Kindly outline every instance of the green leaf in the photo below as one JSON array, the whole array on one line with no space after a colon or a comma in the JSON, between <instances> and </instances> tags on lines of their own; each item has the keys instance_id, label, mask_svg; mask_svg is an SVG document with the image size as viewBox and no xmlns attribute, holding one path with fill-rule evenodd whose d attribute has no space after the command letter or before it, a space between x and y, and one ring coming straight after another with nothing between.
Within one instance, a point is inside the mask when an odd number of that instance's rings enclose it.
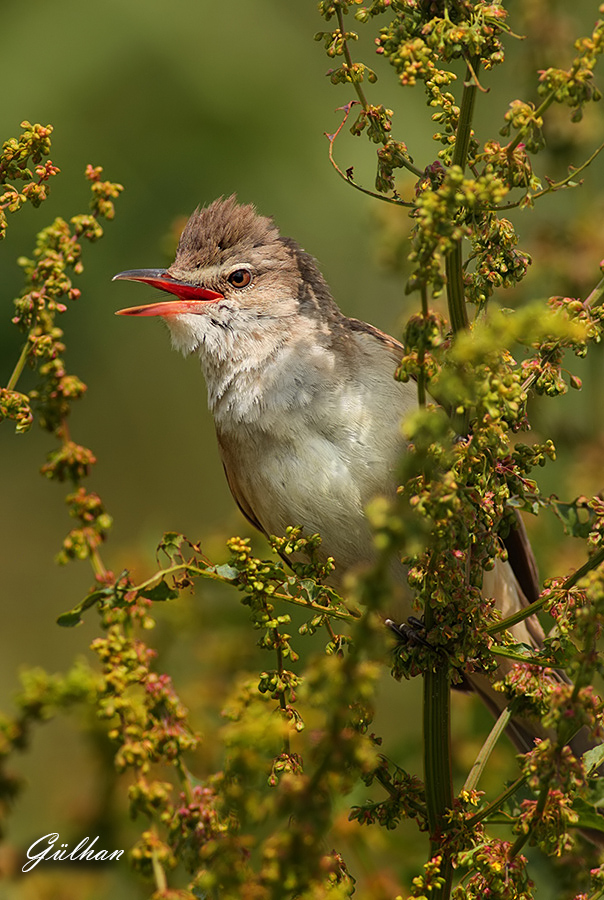
<instances>
[{"instance_id":1,"label":"green leaf","mask_svg":"<svg viewBox=\"0 0 604 900\"><path fill-rule=\"evenodd\" d=\"M187 539L183 534L176 532L165 532L161 541L158 546L158 552L162 551L167 555L169 559L173 560L181 555L181 548L183 543L188 543Z\"/></svg>"},{"instance_id":2,"label":"green leaf","mask_svg":"<svg viewBox=\"0 0 604 900\"><path fill-rule=\"evenodd\" d=\"M74 627L83 623L83 620L80 614L75 609L68 612L66 612L58 616L57 620L57 624L62 627Z\"/></svg>"},{"instance_id":3,"label":"green leaf","mask_svg":"<svg viewBox=\"0 0 604 900\"><path fill-rule=\"evenodd\" d=\"M576 798L573 803L573 810L578 814L579 819L575 827L579 828L595 830L604 834L604 816L598 813L596 809L590 804L580 798Z\"/></svg>"},{"instance_id":4,"label":"green leaf","mask_svg":"<svg viewBox=\"0 0 604 900\"><path fill-rule=\"evenodd\" d=\"M73 627L79 625L82 621L81 614L88 609L93 606L100 600L109 596L114 596L114 587L110 587L91 592L78 604L71 610L60 615L57 619L57 624L63 627Z\"/></svg>"},{"instance_id":5,"label":"green leaf","mask_svg":"<svg viewBox=\"0 0 604 900\"><path fill-rule=\"evenodd\" d=\"M586 506L585 498L580 497L571 502L562 502L552 498L552 508L557 516L562 522L566 533L572 536L584 539L588 537L591 531L595 513Z\"/></svg>"},{"instance_id":6,"label":"green leaf","mask_svg":"<svg viewBox=\"0 0 604 900\"><path fill-rule=\"evenodd\" d=\"M154 602L164 602L168 600L177 599L179 595L178 591L170 587L165 580L161 579L154 587L145 588L139 591L140 595Z\"/></svg>"},{"instance_id":7,"label":"green leaf","mask_svg":"<svg viewBox=\"0 0 604 900\"><path fill-rule=\"evenodd\" d=\"M604 744L600 744L584 753L582 759L586 769L587 775L599 768L604 762Z\"/></svg>"},{"instance_id":8,"label":"green leaf","mask_svg":"<svg viewBox=\"0 0 604 900\"><path fill-rule=\"evenodd\" d=\"M526 644L518 643L507 645L496 645L492 647L492 652L496 655L511 659L518 662L527 663L549 667L555 664L551 656L536 653L529 648Z\"/></svg>"},{"instance_id":9,"label":"green leaf","mask_svg":"<svg viewBox=\"0 0 604 900\"><path fill-rule=\"evenodd\" d=\"M218 566L211 567L211 570L215 571L218 575L230 581L236 581L239 575L239 571L234 567L227 564L217 565Z\"/></svg>"}]
</instances>

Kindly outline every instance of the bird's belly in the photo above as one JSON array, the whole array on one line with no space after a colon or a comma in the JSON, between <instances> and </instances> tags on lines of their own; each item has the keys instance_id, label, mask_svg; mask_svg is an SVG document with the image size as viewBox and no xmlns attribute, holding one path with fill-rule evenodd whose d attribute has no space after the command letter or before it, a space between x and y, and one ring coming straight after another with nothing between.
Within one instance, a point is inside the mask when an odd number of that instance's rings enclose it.
<instances>
[{"instance_id":1,"label":"bird's belly","mask_svg":"<svg viewBox=\"0 0 604 900\"><path fill-rule=\"evenodd\" d=\"M365 512L365 504L376 494L394 492L393 466L382 460L370 460L360 450L356 456L326 437L316 435L305 439L303 446L288 442L257 442L245 471L239 471L241 488L264 530L270 534L283 535L289 525L302 525L305 535L318 532L322 538L322 556L333 556L340 572L359 564L371 561L374 553L371 531Z\"/></svg>"},{"instance_id":2,"label":"bird's belly","mask_svg":"<svg viewBox=\"0 0 604 900\"><path fill-rule=\"evenodd\" d=\"M317 532L321 534L325 556L334 556L339 568L347 569L359 562L368 561L372 556L372 541L370 529L366 516L357 474L349 463L344 462L334 446L327 441L317 440L312 447L305 446L303 459L295 453L282 456L278 454L266 459L262 473L267 488L258 499L261 508L262 522L270 533L282 533L287 525L302 525L306 534ZM275 489L278 484L280 490L275 498Z\"/></svg>"}]
</instances>

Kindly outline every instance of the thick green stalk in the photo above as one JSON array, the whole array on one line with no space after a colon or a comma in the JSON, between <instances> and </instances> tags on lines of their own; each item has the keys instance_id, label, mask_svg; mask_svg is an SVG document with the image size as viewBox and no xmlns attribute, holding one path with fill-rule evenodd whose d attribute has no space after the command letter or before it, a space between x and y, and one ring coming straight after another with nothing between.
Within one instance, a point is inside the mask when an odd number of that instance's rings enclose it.
<instances>
[{"instance_id":1,"label":"thick green stalk","mask_svg":"<svg viewBox=\"0 0 604 900\"><path fill-rule=\"evenodd\" d=\"M434 667L424 674L424 762L426 801L432 854L442 852L441 839L447 810L452 809L453 799L450 728L450 678L446 660L437 658ZM478 60L472 60L468 66L461 104L452 164L465 170L471 133L471 125L478 86L476 75ZM450 320L454 333L467 328L468 320L465 302L461 239L446 258L447 293ZM450 857L444 855L442 872L443 884L438 890L433 890L433 900L449 900L452 884L452 865ZM425 610L425 626L428 633L432 624L432 611L428 605Z\"/></svg>"},{"instance_id":2,"label":"thick green stalk","mask_svg":"<svg viewBox=\"0 0 604 900\"><path fill-rule=\"evenodd\" d=\"M475 59L468 65L461 103L455 144L452 161L452 165L461 167L462 171L466 168L468 151L472 130L472 122L478 85L476 75L479 61ZM445 266L446 270L448 306L451 324L454 333L468 327L468 320L466 308L464 290L461 240L460 239L447 257Z\"/></svg>"},{"instance_id":3,"label":"thick green stalk","mask_svg":"<svg viewBox=\"0 0 604 900\"><path fill-rule=\"evenodd\" d=\"M454 333L467 329L469 323L467 315L464 290L462 251L461 241L458 241L453 249L446 258L445 267L447 286L447 294L449 315L452 329Z\"/></svg>"},{"instance_id":4,"label":"thick green stalk","mask_svg":"<svg viewBox=\"0 0 604 900\"><path fill-rule=\"evenodd\" d=\"M459 166L464 170L467 162L468 151L471 135L476 96L479 87L477 79L479 60L475 58L471 62L467 69L461 103L454 150L451 164Z\"/></svg>"},{"instance_id":5,"label":"thick green stalk","mask_svg":"<svg viewBox=\"0 0 604 900\"><path fill-rule=\"evenodd\" d=\"M427 672L424 679L424 721L426 785L428 820L432 837L437 839L442 829L444 811L451 808L453 799L450 748L450 694L447 666L439 666L435 670Z\"/></svg>"},{"instance_id":6,"label":"thick green stalk","mask_svg":"<svg viewBox=\"0 0 604 900\"><path fill-rule=\"evenodd\" d=\"M426 803L432 855L442 852L441 837L445 823L445 813L453 806L453 791L451 757L450 714L450 680L446 657L436 657L435 665L424 674L423 720L424 726L424 764ZM449 900L452 883L452 866L450 857L444 856L442 869L443 885L432 893L433 900ZM432 611L428 606L425 611L425 625L428 632L432 623Z\"/></svg>"}]
</instances>

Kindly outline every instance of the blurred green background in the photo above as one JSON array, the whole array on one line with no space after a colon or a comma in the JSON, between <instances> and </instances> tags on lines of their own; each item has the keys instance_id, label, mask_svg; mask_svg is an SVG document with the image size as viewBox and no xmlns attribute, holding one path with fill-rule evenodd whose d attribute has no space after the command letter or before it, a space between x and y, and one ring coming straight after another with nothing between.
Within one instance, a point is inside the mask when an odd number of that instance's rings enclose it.
<instances>
[{"instance_id":1,"label":"blurred green background","mask_svg":"<svg viewBox=\"0 0 604 900\"><path fill-rule=\"evenodd\" d=\"M211 556L224 557L223 537L248 530L230 498L219 461L198 364L173 354L160 322L115 318L115 309L144 302L146 293L137 285L111 284L111 276L122 269L169 264L177 227L196 206L233 192L267 214L317 258L343 310L397 334L401 317L416 301L404 296L404 278L382 260L410 226L405 214L384 214L383 207L347 187L328 164L326 132L334 132L342 115L333 110L354 97L351 87L331 85L325 74L330 62L312 35L324 27L312 0L232 0L228 4L203 0L107 0L95 5L74 0L4 0L2 11L4 91L0 119L2 141L18 133L22 119L54 125L52 159L62 170L52 185L51 199L38 210L26 209L12 220L1 256L4 315L0 338L1 384L6 382L21 347L21 336L10 323L11 301L22 285L16 259L31 252L34 233L57 215L68 217L84 210L88 202L85 164L103 165L105 176L126 186L101 243L84 248L85 271L77 283L84 295L61 320L66 334L68 368L88 383L88 393L72 412L73 438L93 449L99 460L88 485L102 496L116 523L103 558L116 572L126 567L143 576L152 570L155 546L165 529L204 539ZM37 473L53 440L39 429L17 437L6 424L0 435L3 478L1 516L3 626L0 639L0 706L9 709L21 665L63 669L86 648L96 629L93 615L81 629L60 630L54 620L83 596L93 579L86 563L59 569L52 561L69 526L62 486L47 483ZM604 253L603 161L598 159L586 173L587 189L547 197L520 227L525 244L538 258L520 296L584 295L598 280L598 264ZM33 837L90 819L90 781L83 764L78 729L61 721L35 734L31 753L18 764L31 787L19 803L9 837L14 846L26 847ZM571 36L591 29L598 3L578 0L569 11L564 3L509 2L512 29L534 38L525 45L509 39L510 66L483 76L490 93L478 97L477 137L496 136L509 101L518 95L535 100L535 74L563 46L563 65L572 58ZM537 416L544 434L555 439L567 464L545 473L545 490L575 495L601 488L602 362L596 355L572 367L588 381L584 393L560 400ZM188 612L159 612L167 658L176 659L182 645L204 671L203 652L215 661L221 630L246 620L234 593L209 593L186 602ZM371 100L395 108L397 137L405 140L417 165L432 163L437 151L421 91L401 91L383 61L375 61L380 81L367 89ZM604 137L601 107L593 108L582 125L582 145L568 124L568 111L553 110L547 133L551 152L539 170L560 178L569 163L579 164ZM343 169L354 163L356 179L371 185L374 149L364 140L343 136L337 154ZM570 542L552 544L556 527L551 523L535 538L543 571L575 560ZM418 687L385 684L384 723L397 740L396 718L415 702ZM460 699L458 717L472 722L482 715ZM371 64L372 42L366 37L353 50ZM178 632L179 618L201 629L196 638ZM31 896L33 877L19 881L18 896ZM40 880L36 896L56 896ZM414 753L420 736L412 733L407 740ZM246 664L254 648L245 647L240 656Z\"/></svg>"}]
</instances>

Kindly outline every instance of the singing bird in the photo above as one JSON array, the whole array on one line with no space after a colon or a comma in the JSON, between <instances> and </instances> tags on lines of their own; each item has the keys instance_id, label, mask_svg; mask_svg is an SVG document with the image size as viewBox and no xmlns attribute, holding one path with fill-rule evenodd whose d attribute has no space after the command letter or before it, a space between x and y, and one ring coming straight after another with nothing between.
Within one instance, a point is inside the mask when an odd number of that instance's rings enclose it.
<instances>
[{"instance_id":1,"label":"singing bird","mask_svg":"<svg viewBox=\"0 0 604 900\"><path fill-rule=\"evenodd\" d=\"M289 525L302 525L306 534L321 533L323 557L332 556L340 575L374 558L374 542L364 509L378 495L394 496L397 463L406 446L400 421L418 406L416 384L398 382L393 376L404 351L401 343L371 325L342 314L313 258L290 238L282 236L273 221L231 197L195 211L184 228L173 264L167 269L132 270L119 273L114 279L140 281L170 294L172 298L118 311L122 316L161 316L168 326L175 349L198 356L205 379L223 465L232 495L246 518L265 535L283 535ZM484 574L483 596L493 597L504 618L528 604L539 592L533 558L521 523L509 538L510 563L498 560L493 570ZM469 681L495 715L505 706L505 696L494 691L485 674L469 673ZM513 719L508 732L520 751L530 750L535 736L543 736L537 723ZM517 640L538 647L544 633L533 615L513 629ZM398 623L413 612L410 595L401 590L405 607L389 614ZM406 570L397 560L395 578L406 588Z\"/></svg>"}]
</instances>

